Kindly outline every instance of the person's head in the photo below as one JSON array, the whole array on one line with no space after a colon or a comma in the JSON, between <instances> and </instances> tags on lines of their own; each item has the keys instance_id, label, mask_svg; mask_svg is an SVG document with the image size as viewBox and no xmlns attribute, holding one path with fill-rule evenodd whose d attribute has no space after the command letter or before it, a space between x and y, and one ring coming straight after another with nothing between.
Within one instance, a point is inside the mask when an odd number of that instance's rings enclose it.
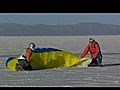
<instances>
[{"instance_id":1,"label":"person's head","mask_svg":"<svg viewBox=\"0 0 120 90\"><path fill-rule=\"evenodd\" d=\"M89 43L91 43L95 42L95 39L91 38L89 38Z\"/></svg>"},{"instance_id":2,"label":"person's head","mask_svg":"<svg viewBox=\"0 0 120 90\"><path fill-rule=\"evenodd\" d=\"M30 43L28 47L32 49L33 51L35 48L35 44L34 43Z\"/></svg>"}]
</instances>

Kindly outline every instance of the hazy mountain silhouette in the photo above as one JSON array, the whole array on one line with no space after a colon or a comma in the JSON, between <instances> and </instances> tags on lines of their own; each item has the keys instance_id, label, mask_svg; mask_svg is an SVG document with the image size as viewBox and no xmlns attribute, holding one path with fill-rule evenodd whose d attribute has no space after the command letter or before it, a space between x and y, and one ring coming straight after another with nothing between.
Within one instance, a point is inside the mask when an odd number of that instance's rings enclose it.
<instances>
[{"instance_id":1,"label":"hazy mountain silhouette","mask_svg":"<svg viewBox=\"0 0 120 90\"><path fill-rule=\"evenodd\" d=\"M95 23L80 23L72 25L46 25L42 24L32 25L27 25L12 23L0 23L0 36L72 36L72 35L74 36L79 35L77 36L82 35L120 35L120 25L105 24Z\"/></svg>"}]
</instances>

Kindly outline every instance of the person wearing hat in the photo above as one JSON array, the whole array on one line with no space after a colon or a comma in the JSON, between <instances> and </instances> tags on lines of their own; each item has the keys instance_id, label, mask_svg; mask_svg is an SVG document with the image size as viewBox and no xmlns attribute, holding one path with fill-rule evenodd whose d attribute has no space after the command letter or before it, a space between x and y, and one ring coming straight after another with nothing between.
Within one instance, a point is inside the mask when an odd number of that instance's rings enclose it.
<instances>
[{"instance_id":1,"label":"person wearing hat","mask_svg":"<svg viewBox=\"0 0 120 90\"><path fill-rule=\"evenodd\" d=\"M102 66L101 62L102 64L102 56L100 46L97 41L94 40L96 39L90 38L89 39L89 43L86 47L81 56L81 60L84 60L84 58L88 53L89 52L90 52L92 61L91 62L88 66Z\"/></svg>"},{"instance_id":2,"label":"person wearing hat","mask_svg":"<svg viewBox=\"0 0 120 90\"><path fill-rule=\"evenodd\" d=\"M16 68L17 72L19 69L20 71L27 70L32 70L32 68L30 64L30 59L32 55L32 51L33 52L35 48L35 44L34 43L30 43L28 46L28 47L18 58L18 63L16 64Z\"/></svg>"}]
</instances>

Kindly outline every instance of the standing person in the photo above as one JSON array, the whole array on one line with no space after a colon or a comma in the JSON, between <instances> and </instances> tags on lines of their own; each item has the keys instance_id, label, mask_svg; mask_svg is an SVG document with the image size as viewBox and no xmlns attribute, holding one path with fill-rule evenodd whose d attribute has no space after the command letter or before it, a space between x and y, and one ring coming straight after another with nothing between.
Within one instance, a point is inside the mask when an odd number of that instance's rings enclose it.
<instances>
[{"instance_id":1,"label":"standing person","mask_svg":"<svg viewBox=\"0 0 120 90\"><path fill-rule=\"evenodd\" d=\"M22 52L24 53L18 57L18 63L16 64L16 68L17 72L19 70L23 71L21 70L32 70L32 68L30 64L30 59L32 55L32 51L33 52L35 48L35 44L33 43L31 43L27 46L29 47L25 50L27 51Z\"/></svg>"},{"instance_id":2,"label":"standing person","mask_svg":"<svg viewBox=\"0 0 120 90\"><path fill-rule=\"evenodd\" d=\"M92 61L91 62L88 66L102 66L101 62L102 64L102 56L100 46L97 41L94 40L96 39L90 38L89 41L89 43L86 47L84 51L81 56L81 60L86 56L88 52L90 52Z\"/></svg>"}]
</instances>

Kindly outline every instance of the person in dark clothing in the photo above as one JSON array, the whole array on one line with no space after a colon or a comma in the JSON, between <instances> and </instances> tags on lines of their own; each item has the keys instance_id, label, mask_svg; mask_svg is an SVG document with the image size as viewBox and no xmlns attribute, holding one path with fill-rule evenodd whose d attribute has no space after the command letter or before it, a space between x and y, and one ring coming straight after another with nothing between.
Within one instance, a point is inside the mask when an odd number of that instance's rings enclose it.
<instances>
[{"instance_id":1,"label":"person in dark clothing","mask_svg":"<svg viewBox=\"0 0 120 90\"><path fill-rule=\"evenodd\" d=\"M30 59L32 55L32 53L35 48L35 44L34 43L30 43L28 47L24 53L18 57L18 63L16 65L16 69L17 71L21 70L19 71L28 70L32 70L32 68L30 64Z\"/></svg>"}]
</instances>

